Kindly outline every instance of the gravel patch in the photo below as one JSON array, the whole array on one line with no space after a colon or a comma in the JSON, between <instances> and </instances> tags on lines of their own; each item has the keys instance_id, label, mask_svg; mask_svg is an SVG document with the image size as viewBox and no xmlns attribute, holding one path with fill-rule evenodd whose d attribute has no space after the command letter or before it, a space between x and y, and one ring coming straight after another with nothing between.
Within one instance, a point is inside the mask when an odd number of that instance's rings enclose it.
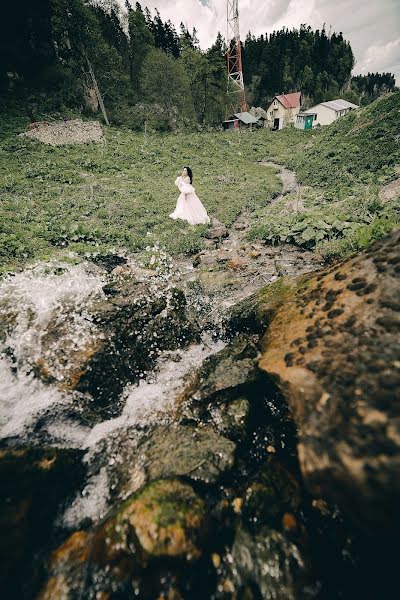
<instances>
[{"instance_id":1,"label":"gravel patch","mask_svg":"<svg viewBox=\"0 0 400 600\"><path fill-rule=\"evenodd\" d=\"M61 121L49 123L50 122L43 122L33 123L28 126L29 130L21 135L37 140L43 143L55 146L93 142L99 142L103 136L103 131L99 121L82 121L80 118L75 120Z\"/></svg>"}]
</instances>

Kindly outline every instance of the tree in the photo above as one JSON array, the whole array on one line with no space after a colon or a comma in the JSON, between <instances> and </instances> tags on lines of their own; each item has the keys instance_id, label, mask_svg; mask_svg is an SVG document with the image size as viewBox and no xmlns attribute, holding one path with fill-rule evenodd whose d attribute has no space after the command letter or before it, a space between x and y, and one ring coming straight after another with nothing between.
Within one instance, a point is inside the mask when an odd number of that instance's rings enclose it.
<instances>
[{"instance_id":1,"label":"tree","mask_svg":"<svg viewBox=\"0 0 400 600\"><path fill-rule=\"evenodd\" d=\"M158 104L162 107L171 123L172 123L177 114L187 121L194 121L194 111L189 78L182 63L159 49L153 49L148 52L143 63L141 74L141 82L144 98L148 103Z\"/></svg>"},{"instance_id":2,"label":"tree","mask_svg":"<svg viewBox=\"0 0 400 600\"><path fill-rule=\"evenodd\" d=\"M154 39L147 22L146 17L138 3L135 10L130 10L128 14L129 42L130 72L130 77L131 85L134 95L134 99L139 100L141 87L140 75L145 58L148 53L154 46Z\"/></svg>"}]
</instances>

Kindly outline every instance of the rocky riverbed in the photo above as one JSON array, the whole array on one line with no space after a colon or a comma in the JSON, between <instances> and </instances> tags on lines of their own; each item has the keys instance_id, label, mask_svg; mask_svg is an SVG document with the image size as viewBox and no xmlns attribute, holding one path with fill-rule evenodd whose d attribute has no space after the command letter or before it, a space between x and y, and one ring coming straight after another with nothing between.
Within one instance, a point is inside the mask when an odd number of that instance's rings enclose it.
<instances>
[{"instance_id":1,"label":"rocky riverbed","mask_svg":"<svg viewBox=\"0 0 400 600\"><path fill-rule=\"evenodd\" d=\"M173 599L342 599L390 597L395 581L393 544L398 533L399 417L397 402L399 371L399 233L393 233L363 254L339 265L324 268L318 255L289 246L275 248L246 241L247 216L242 214L229 232L219 222L210 227L208 248L195 257L172 260L158 246L150 249L151 258L146 268L127 255L93 256L77 265L47 262L0 281L1 359L0 469L2 518L2 588L6 597L47 600L158 598Z\"/></svg>"}]
</instances>

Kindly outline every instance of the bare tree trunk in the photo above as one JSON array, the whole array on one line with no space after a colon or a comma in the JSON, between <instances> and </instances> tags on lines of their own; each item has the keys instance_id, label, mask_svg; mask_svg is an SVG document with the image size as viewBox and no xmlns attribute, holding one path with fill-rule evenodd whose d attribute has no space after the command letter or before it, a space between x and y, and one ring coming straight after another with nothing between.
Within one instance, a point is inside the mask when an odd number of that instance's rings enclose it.
<instances>
[{"instance_id":1,"label":"bare tree trunk","mask_svg":"<svg viewBox=\"0 0 400 600\"><path fill-rule=\"evenodd\" d=\"M92 80L93 85L103 117L107 126L109 126L109 123L107 115L101 94L94 74L93 69L88 57L87 56L85 52L85 58L87 62L90 76Z\"/></svg>"}]
</instances>

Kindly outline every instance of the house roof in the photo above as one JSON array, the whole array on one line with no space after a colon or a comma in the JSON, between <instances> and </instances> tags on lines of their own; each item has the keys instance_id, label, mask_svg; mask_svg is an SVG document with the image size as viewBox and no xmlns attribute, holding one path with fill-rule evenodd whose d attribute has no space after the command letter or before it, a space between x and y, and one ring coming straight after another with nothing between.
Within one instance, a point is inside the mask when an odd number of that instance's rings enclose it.
<instances>
[{"instance_id":1,"label":"house roof","mask_svg":"<svg viewBox=\"0 0 400 600\"><path fill-rule=\"evenodd\" d=\"M276 96L274 97L287 109L292 108L296 108L300 103L301 96L301 92L293 92L295 93L284 94Z\"/></svg>"},{"instance_id":2,"label":"house roof","mask_svg":"<svg viewBox=\"0 0 400 600\"><path fill-rule=\"evenodd\" d=\"M323 106L333 110L336 112L349 108L355 109L360 107L357 105L342 99L338 99L330 101L323 102L311 108L306 111L307 113L314 112L319 106Z\"/></svg>"},{"instance_id":3,"label":"house roof","mask_svg":"<svg viewBox=\"0 0 400 600\"><path fill-rule=\"evenodd\" d=\"M235 113L234 116L236 117L241 121L246 124L254 124L258 122L258 119L253 116L248 112L242 112L240 113Z\"/></svg>"}]
</instances>

